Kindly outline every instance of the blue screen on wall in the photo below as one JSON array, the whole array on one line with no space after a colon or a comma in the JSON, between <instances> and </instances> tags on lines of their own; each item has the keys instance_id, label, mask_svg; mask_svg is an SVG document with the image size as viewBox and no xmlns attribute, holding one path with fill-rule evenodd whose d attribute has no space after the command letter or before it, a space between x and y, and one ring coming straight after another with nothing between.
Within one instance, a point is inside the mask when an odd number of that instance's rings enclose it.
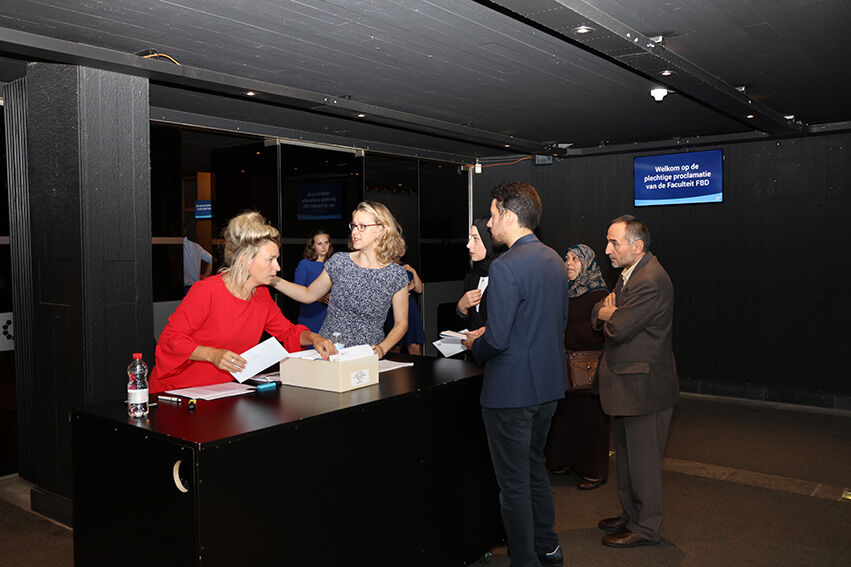
<instances>
[{"instance_id":1,"label":"blue screen on wall","mask_svg":"<svg viewBox=\"0 0 851 567\"><path fill-rule=\"evenodd\" d=\"M337 220L342 218L343 184L339 182L317 182L298 185L298 197L297 220Z\"/></svg>"},{"instance_id":2,"label":"blue screen on wall","mask_svg":"<svg viewBox=\"0 0 851 567\"><path fill-rule=\"evenodd\" d=\"M722 180L722 170L723 154L721 149L705 151L638 157L634 159L635 206L665 205L691 203L717 203L723 201Z\"/></svg>"}]
</instances>

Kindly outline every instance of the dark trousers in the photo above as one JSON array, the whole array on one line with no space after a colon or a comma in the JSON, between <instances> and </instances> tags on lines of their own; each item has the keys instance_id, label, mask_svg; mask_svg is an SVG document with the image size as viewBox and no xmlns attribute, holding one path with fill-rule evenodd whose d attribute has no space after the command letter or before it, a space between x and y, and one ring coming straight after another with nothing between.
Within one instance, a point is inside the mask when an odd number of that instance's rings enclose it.
<instances>
[{"instance_id":1,"label":"dark trousers","mask_svg":"<svg viewBox=\"0 0 851 567\"><path fill-rule=\"evenodd\" d=\"M554 530L555 510L543 452L550 424L556 405L555 401L543 404L519 408L481 408L495 474L500 490L501 513L506 532L513 567L539 567L537 554L552 552L558 545L558 537Z\"/></svg>"},{"instance_id":2,"label":"dark trousers","mask_svg":"<svg viewBox=\"0 0 851 567\"><path fill-rule=\"evenodd\" d=\"M627 519L627 529L652 541L660 541L660 528L663 516L661 463L668 434L673 408L669 408L646 415L615 417L615 447L617 459L618 490L623 510L622 518Z\"/></svg>"}]
</instances>

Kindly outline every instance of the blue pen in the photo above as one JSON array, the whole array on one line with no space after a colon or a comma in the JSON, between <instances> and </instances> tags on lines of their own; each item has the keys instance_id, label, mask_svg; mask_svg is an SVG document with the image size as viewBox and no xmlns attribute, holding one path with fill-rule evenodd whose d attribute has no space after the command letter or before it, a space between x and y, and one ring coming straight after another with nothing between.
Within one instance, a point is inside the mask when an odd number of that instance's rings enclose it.
<instances>
[{"instance_id":1,"label":"blue pen","mask_svg":"<svg viewBox=\"0 0 851 567\"><path fill-rule=\"evenodd\" d=\"M273 382L266 382L268 383L259 384L256 386L256 390L259 391L263 391L268 390L275 389L277 383Z\"/></svg>"}]
</instances>

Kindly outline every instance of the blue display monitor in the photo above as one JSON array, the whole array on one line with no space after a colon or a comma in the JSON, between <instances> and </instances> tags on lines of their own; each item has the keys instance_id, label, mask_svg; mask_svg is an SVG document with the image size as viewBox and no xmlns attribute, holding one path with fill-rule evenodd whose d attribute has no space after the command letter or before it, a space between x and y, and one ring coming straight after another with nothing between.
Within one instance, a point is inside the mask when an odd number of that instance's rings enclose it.
<instances>
[{"instance_id":1,"label":"blue display monitor","mask_svg":"<svg viewBox=\"0 0 851 567\"><path fill-rule=\"evenodd\" d=\"M634 203L636 207L643 206L697 203L720 203L723 199L722 167L723 159L722 149L705 151L638 157L634 159Z\"/></svg>"},{"instance_id":2,"label":"blue display monitor","mask_svg":"<svg viewBox=\"0 0 851 567\"><path fill-rule=\"evenodd\" d=\"M337 220L342 219L343 183L335 181L329 182L306 183L298 186L298 195L297 220Z\"/></svg>"}]
</instances>

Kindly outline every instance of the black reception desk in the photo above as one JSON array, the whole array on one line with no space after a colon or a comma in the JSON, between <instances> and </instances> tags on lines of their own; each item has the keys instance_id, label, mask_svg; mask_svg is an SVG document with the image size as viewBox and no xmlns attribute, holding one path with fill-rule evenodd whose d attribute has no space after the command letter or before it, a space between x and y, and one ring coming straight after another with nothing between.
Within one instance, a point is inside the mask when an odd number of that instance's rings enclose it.
<instances>
[{"instance_id":1,"label":"black reception desk","mask_svg":"<svg viewBox=\"0 0 851 567\"><path fill-rule=\"evenodd\" d=\"M415 565L432 567L470 564L502 541L497 488L492 470L478 401L483 369L465 361L399 356L394 359L416 361L415 366L381 373L380 384L341 394L286 386L277 390L199 403L194 411L162 401L145 419L130 419L122 402L103 403L76 410L72 415L74 463L74 553L76 566L119 564L123 560L160 566Z\"/></svg>"}]
</instances>

